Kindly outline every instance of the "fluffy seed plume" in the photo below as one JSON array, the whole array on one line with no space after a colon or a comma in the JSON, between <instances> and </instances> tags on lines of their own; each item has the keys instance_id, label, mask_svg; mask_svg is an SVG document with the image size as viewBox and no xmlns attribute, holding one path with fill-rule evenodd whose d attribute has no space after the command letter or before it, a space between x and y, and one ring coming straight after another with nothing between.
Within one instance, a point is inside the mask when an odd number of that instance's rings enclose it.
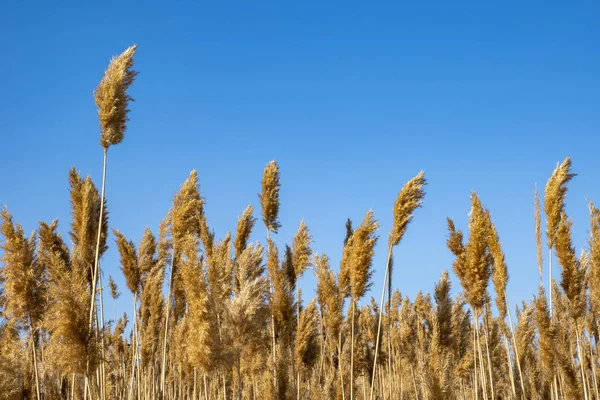
<instances>
[{"instance_id":1,"label":"fluffy seed plume","mask_svg":"<svg viewBox=\"0 0 600 400\"><path fill-rule=\"evenodd\" d=\"M311 367L317 359L319 353L318 340L317 342L318 334L317 330L318 322L318 311L316 305L316 301L312 300L309 304L300 314L298 328L297 326L295 352L296 364L305 370Z\"/></svg>"},{"instance_id":2,"label":"fluffy seed plume","mask_svg":"<svg viewBox=\"0 0 600 400\"><path fill-rule=\"evenodd\" d=\"M500 315L500 320L504 321L507 312L506 293L506 287L509 278L504 254L496 228L488 213L487 217L488 227L488 240L490 253L493 259L492 272L492 280L496 293L496 302Z\"/></svg>"},{"instance_id":3,"label":"fluffy seed plume","mask_svg":"<svg viewBox=\"0 0 600 400\"><path fill-rule=\"evenodd\" d=\"M401 190L394 205L394 225L389 238L391 246L396 246L400 241L413 217L413 212L422 205L422 200L425 194L424 189L426 182L423 171L406 183Z\"/></svg>"},{"instance_id":4,"label":"fluffy seed plume","mask_svg":"<svg viewBox=\"0 0 600 400\"><path fill-rule=\"evenodd\" d=\"M568 156L563 162L557 166L547 182L545 189L545 197L544 206L547 219L547 229L548 247L551 248L554 244L556 234L558 230L562 214L564 210L564 202L567 191L567 183L577 175L570 172L571 164L571 160Z\"/></svg>"},{"instance_id":5,"label":"fluffy seed plume","mask_svg":"<svg viewBox=\"0 0 600 400\"><path fill-rule=\"evenodd\" d=\"M580 317L583 312L585 307L584 272L575 253L571 238L571 230L572 222L563 210L555 236L555 248L557 257L561 268L561 285L570 303L572 316L576 318Z\"/></svg>"},{"instance_id":6,"label":"fluffy seed plume","mask_svg":"<svg viewBox=\"0 0 600 400\"><path fill-rule=\"evenodd\" d=\"M113 234L117 237L115 239L120 255L121 269L126 279L126 283L132 294L138 294L140 287L140 272L137 260L137 252L134 243L130 240L128 241L122 233L116 230L113 230Z\"/></svg>"},{"instance_id":7,"label":"fluffy seed plume","mask_svg":"<svg viewBox=\"0 0 600 400\"><path fill-rule=\"evenodd\" d=\"M253 228L256 220L253 216L253 208L250 204L244 211L241 217L238 218L236 233L234 244L235 254L235 258L237 259L246 247Z\"/></svg>"},{"instance_id":8,"label":"fluffy seed plume","mask_svg":"<svg viewBox=\"0 0 600 400\"><path fill-rule=\"evenodd\" d=\"M109 276L109 285L111 297L116 301L120 296L122 294L118 291L118 287L112 276Z\"/></svg>"},{"instance_id":9,"label":"fluffy seed plume","mask_svg":"<svg viewBox=\"0 0 600 400\"><path fill-rule=\"evenodd\" d=\"M489 213L483 206L477 194L473 192L471 196L472 205L469 218L469 238L466 245L463 245L463 235L461 231L457 231L452 220L448 218L449 237L447 243L449 249L455 254L456 258L453 265L454 270L465 290L469 304L475 309L479 309L484 305L487 286L491 273L489 247L488 241L489 233Z\"/></svg>"},{"instance_id":10,"label":"fluffy seed plume","mask_svg":"<svg viewBox=\"0 0 600 400\"><path fill-rule=\"evenodd\" d=\"M123 140L129 111L128 106L130 101L133 101L132 97L126 92L139 72L132 70L134 63L134 55L138 45L133 45L127 49L119 56L112 59L101 81L94 92L95 102L98 108L98 114L101 130L100 143L103 148L107 149L112 145L118 144Z\"/></svg>"},{"instance_id":11,"label":"fluffy seed plume","mask_svg":"<svg viewBox=\"0 0 600 400\"><path fill-rule=\"evenodd\" d=\"M296 278L299 279L303 274L310 264L310 260L311 250L309 246L312 241L312 237L304 221L301 221L299 228L292 242L292 264L294 268Z\"/></svg>"},{"instance_id":12,"label":"fluffy seed plume","mask_svg":"<svg viewBox=\"0 0 600 400\"><path fill-rule=\"evenodd\" d=\"M280 174L277 163L273 160L267 164L264 171L262 181L262 191L259 195L262 209L263 221L268 231L276 233L281 226L278 221L279 205Z\"/></svg>"},{"instance_id":13,"label":"fluffy seed plume","mask_svg":"<svg viewBox=\"0 0 600 400\"><path fill-rule=\"evenodd\" d=\"M140 243L138 247L138 255L137 261L140 277L140 285L143 286L147 276L154 267L157 261L155 256L156 250L156 238L150 229L146 227Z\"/></svg>"},{"instance_id":14,"label":"fluffy seed plume","mask_svg":"<svg viewBox=\"0 0 600 400\"><path fill-rule=\"evenodd\" d=\"M202 222L204 202L200 195L198 180L197 171L193 170L173 199L172 214L172 233L174 247L180 242L186 234L190 233L200 232L200 225Z\"/></svg>"},{"instance_id":15,"label":"fluffy seed plume","mask_svg":"<svg viewBox=\"0 0 600 400\"><path fill-rule=\"evenodd\" d=\"M351 290L351 295L355 302L364 296L365 292L370 286L370 279L372 275L372 264L374 253L374 248L378 239L376 232L378 228L378 224L373 215L373 211L369 210L366 214L364 219L360 226L356 229L348 243L350 245L349 252L349 266Z\"/></svg>"},{"instance_id":16,"label":"fluffy seed plume","mask_svg":"<svg viewBox=\"0 0 600 400\"><path fill-rule=\"evenodd\" d=\"M0 249L4 252L0 259L0 281L4 282L5 299L4 312L6 316L27 326L33 325L41 318L44 307L44 269L37 261L35 251L37 241L35 231L29 238L25 235L22 226L14 223L13 218L7 208L3 208L0 212L0 237L4 238L0 243Z\"/></svg>"}]
</instances>

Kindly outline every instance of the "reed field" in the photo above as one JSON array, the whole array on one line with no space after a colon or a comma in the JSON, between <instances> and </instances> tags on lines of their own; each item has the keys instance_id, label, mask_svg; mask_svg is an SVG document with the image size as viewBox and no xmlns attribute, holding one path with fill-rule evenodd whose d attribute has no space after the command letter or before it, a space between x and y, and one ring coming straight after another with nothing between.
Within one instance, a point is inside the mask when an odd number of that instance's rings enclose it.
<instances>
[{"instance_id":1,"label":"reed field","mask_svg":"<svg viewBox=\"0 0 600 400\"><path fill-rule=\"evenodd\" d=\"M574 177L569 156L548 170L548 180L543 190L532 192L535 232L539 289L533 300L520 302L505 295L510 272L491 213L476 192L470 193L471 206L466 233L457 229L453 220L448 218L447 249L454 261L434 284L432 293L421 292L412 300L392 285L394 253L411 224L418 224L427 186L426 176L422 171L404 184L393 204L393 228L382 233L375 214L368 210L361 221L346 221L346 237L340 237L341 264L332 266L327 255L313 252L311 229L302 221L280 221L280 170L276 161L267 162L262 176L255 177L261 209L245 208L231 234L215 234L206 213L195 170L182 182L174 182L175 195L159 227L145 230L139 244L111 225L105 193L110 150L125 138L131 98L127 91L138 76L134 68L135 45L113 58L94 92L100 127L100 145L104 158L102 182L94 182L74 169L68 172L71 220L59 222L69 228L69 238L60 235L58 220L43 222L29 236L5 205L0 215L0 399L203 399L342 399L498 400L503 399L599 399L600 210L589 202L589 241L586 250L573 248L570 218L564 209L570 180ZM127 287L118 287L112 277L103 274L102 258L109 245L117 248ZM377 242L387 255L382 294L367 299L374 269L373 258ZM316 275L316 298L303 304L298 280L308 273ZM112 316L113 305L127 289L134 298L127 314ZM294 237L280 239L290 244L279 249L273 240L283 224L299 226ZM459 277L451 297L450 269ZM552 276L552 260L558 261L559 276ZM264 238L250 243L250 234ZM550 280L543 281L544 271L550 271Z\"/></svg>"}]
</instances>

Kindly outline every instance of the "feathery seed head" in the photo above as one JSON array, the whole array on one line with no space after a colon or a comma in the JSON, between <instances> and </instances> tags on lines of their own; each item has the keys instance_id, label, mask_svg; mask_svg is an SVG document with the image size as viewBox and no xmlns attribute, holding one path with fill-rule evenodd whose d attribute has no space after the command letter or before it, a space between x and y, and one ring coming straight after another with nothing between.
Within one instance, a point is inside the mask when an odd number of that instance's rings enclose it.
<instances>
[{"instance_id":1,"label":"feathery seed head","mask_svg":"<svg viewBox=\"0 0 600 400\"><path fill-rule=\"evenodd\" d=\"M544 206L547 219L547 229L548 247L552 248L556 239L555 237L559 228L561 218L565 205L564 203L567 192L567 183L577 175L570 172L571 164L571 160L569 156L564 161L556 167L546 184L545 191L545 197Z\"/></svg>"},{"instance_id":2,"label":"feathery seed head","mask_svg":"<svg viewBox=\"0 0 600 400\"><path fill-rule=\"evenodd\" d=\"M129 111L128 106L130 101L133 101L132 97L126 92L139 72L132 70L134 63L134 55L138 45L133 45L127 49L119 56L112 59L102 79L94 93L95 101L98 108L98 115L100 122L101 131L100 144L106 150L112 145L118 144L123 140Z\"/></svg>"},{"instance_id":3,"label":"feathery seed head","mask_svg":"<svg viewBox=\"0 0 600 400\"><path fill-rule=\"evenodd\" d=\"M134 243L130 240L128 241L122 233L117 230L113 230L113 234L117 237L115 239L120 255L121 269L126 279L126 283L132 294L136 295L139 293L141 277L136 249Z\"/></svg>"},{"instance_id":4,"label":"feathery seed head","mask_svg":"<svg viewBox=\"0 0 600 400\"><path fill-rule=\"evenodd\" d=\"M590 210L590 215L591 229L589 241L590 259L589 285L590 291L590 299L592 308L597 315L600 315L600 210L594 206L594 204L590 202L589 206Z\"/></svg>"},{"instance_id":5,"label":"feathery seed head","mask_svg":"<svg viewBox=\"0 0 600 400\"><path fill-rule=\"evenodd\" d=\"M146 227L138 248L137 262L141 281L140 283L143 285L146 277L154 267L157 261L156 258L156 250L157 246L156 239L151 230L147 227Z\"/></svg>"},{"instance_id":6,"label":"feathery seed head","mask_svg":"<svg viewBox=\"0 0 600 400\"><path fill-rule=\"evenodd\" d=\"M500 319L504 321L507 309L506 298L506 288L509 277L508 276L504 253L502 249L499 237L494 224L491 220L489 213L487 214L488 232L488 238L489 250L493 260L492 271L492 280L496 293L496 302L500 315Z\"/></svg>"},{"instance_id":7,"label":"feathery seed head","mask_svg":"<svg viewBox=\"0 0 600 400\"><path fill-rule=\"evenodd\" d=\"M561 273L561 285L570 304L571 315L575 318L579 318L585 310L585 304L586 300L585 293L585 272L581 267L572 244L571 235L571 231L572 221L568 218L567 213L563 211L556 230L554 241L556 253L559 263L562 268Z\"/></svg>"},{"instance_id":8,"label":"feathery seed head","mask_svg":"<svg viewBox=\"0 0 600 400\"><path fill-rule=\"evenodd\" d=\"M241 217L238 218L235 241L234 243L235 255L236 260L246 247L248 241L256 220L253 216L253 206L249 205L244 211Z\"/></svg>"},{"instance_id":9,"label":"feathery seed head","mask_svg":"<svg viewBox=\"0 0 600 400\"><path fill-rule=\"evenodd\" d=\"M366 291L370 286L370 279L372 275L372 264L374 253L374 248L378 239L376 232L378 228L378 224L373 215L373 211L369 210L360 226L355 230L351 239L348 243L351 244L349 258L349 267L351 290L351 295L354 301L363 297Z\"/></svg>"},{"instance_id":10,"label":"feathery seed head","mask_svg":"<svg viewBox=\"0 0 600 400\"><path fill-rule=\"evenodd\" d=\"M277 233L281 226L278 221L279 205L280 174L278 164L273 160L267 164L264 171L262 181L262 190L259 196L262 209L263 221L266 227L270 232Z\"/></svg>"},{"instance_id":11,"label":"feathery seed head","mask_svg":"<svg viewBox=\"0 0 600 400\"><path fill-rule=\"evenodd\" d=\"M299 228L293 239L292 246L292 263L294 268L296 279L299 279L303 274L310 264L310 260L311 250L309 246L312 241L311 235L303 219L300 224Z\"/></svg>"},{"instance_id":12,"label":"feathery seed head","mask_svg":"<svg viewBox=\"0 0 600 400\"><path fill-rule=\"evenodd\" d=\"M200 231L203 214L203 200L200 196L197 171L193 170L173 199L172 214L172 221L171 225L173 241L175 245L188 233L196 233Z\"/></svg>"},{"instance_id":13,"label":"feathery seed head","mask_svg":"<svg viewBox=\"0 0 600 400\"><path fill-rule=\"evenodd\" d=\"M109 285L111 297L116 301L120 296L122 294L118 291L118 287L112 276L110 274L109 279Z\"/></svg>"},{"instance_id":14,"label":"feathery seed head","mask_svg":"<svg viewBox=\"0 0 600 400\"><path fill-rule=\"evenodd\" d=\"M422 205L422 200L425 194L424 189L426 182L423 170L420 173L405 184L400 192L394 205L394 225L389 237L390 245L395 246L400 242L409 224L413 217L413 212Z\"/></svg>"}]
</instances>

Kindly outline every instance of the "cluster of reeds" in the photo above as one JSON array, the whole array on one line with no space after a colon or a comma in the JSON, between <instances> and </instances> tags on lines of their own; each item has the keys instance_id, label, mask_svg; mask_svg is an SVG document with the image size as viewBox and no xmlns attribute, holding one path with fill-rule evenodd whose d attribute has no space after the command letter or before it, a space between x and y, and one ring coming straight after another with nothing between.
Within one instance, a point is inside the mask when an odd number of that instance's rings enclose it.
<instances>
[{"instance_id":1,"label":"cluster of reeds","mask_svg":"<svg viewBox=\"0 0 600 400\"><path fill-rule=\"evenodd\" d=\"M116 315L116 303L121 293L111 276L108 280L114 315L105 315L103 277L100 261L110 242L105 198L107 149L123 140L128 117L129 87L138 73L132 70L135 45L112 60L94 95L100 121L104 171L100 192L90 177L83 177L74 169L69 172L71 207L70 244L59 234L58 221L43 223L28 237L6 207L0 214L0 399L350 399L599 399L600 210L589 203L591 225L589 246L578 258L571 239L571 223L564 207L568 183L573 177L570 158L559 164L546 184L544 200L549 265L555 255L561 270L560 280L543 281L541 201L535 191L534 214L540 284L537 295L511 312L506 294L509 275L499 233L488 210L476 193L472 193L467 235L449 218L447 247L454 256L453 269L463 289L452 299L449 272L443 272L431 295L420 292L411 300L392 287L393 249L399 245L417 208L422 206L426 181L422 171L401 188L392 209L394 222L388 238L384 283L380 300L364 301L372 282L374 253L380 230L373 211L367 211L362 222L356 227L348 219L339 269L331 267L328 256L311 250L313 238L304 220L286 247L278 248L273 237L279 233L280 168L274 160L265 167L259 197L266 241L249 242L257 228L252 205L240 215L233 237L229 232L219 237L210 227L195 170L174 195L172 205L158 228L158 237L147 227L139 244L127 239L126 233L112 230L127 288L133 295L131 314ZM316 298L303 305L299 282L309 270L317 276Z\"/></svg>"}]
</instances>

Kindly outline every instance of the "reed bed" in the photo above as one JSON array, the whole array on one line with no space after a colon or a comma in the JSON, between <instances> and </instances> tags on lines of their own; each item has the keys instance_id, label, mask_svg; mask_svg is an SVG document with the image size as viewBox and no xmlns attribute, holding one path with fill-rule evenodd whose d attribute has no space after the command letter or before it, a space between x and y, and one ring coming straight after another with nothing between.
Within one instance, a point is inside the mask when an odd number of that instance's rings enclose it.
<instances>
[{"instance_id":1,"label":"reed bed","mask_svg":"<svg viewBox=\"0 0 600 400\"><path fill-rule=\"evenodd\" d=\"M511 310L505 291L510 278L500 238L489 209L476 193L471 193L468 232L462 232L449 217L447 246L454 259L451 266L461 285L453 299L448 271L444 271L430 294L421 292L412 300L392 287L393 254L425 199L426 178L422 171L403 186L391 208L394 224L388 235L387 261L381 299L364 299L373 283L373 254L381 233L375 214L368 209L359 225L347 220L339 268L331 267L329 256L312 251L313 236L303 220L285 248L278 248L273 239L280 229L279 211L280 169L274 160L264 168L259 197L263 224L259 228L252 205L243 210L234 231L219 238L210 226L194 170L174 194L172 205L155 233L147 227L137 245L115 228L109 241L109 221L105 197L108 148L124 140L131 98L127 91L138 74L133 69L136 45L113 59L95 92L104 160L101 188L73 168L68 174L71 216L68 242L59 234L59 221L43 222L28 236L5 206L0 214L0 399L216 399L478 399L574 399L599 400L600 212L590 201L590 245L578 256L571 240L571 222L564 206L570 180L574 178L568 156L550 175L542 202L536 190L534 196L535 239L540 281L537 296ZM116 304L121 294L113 278L109 276L108 293L112 299L112 313L105 307L100 260L109 245L119 250L121 270L133 299L129 314L116 315ZM561 277L543 282L542 230L545 221L549 269L554 255L559 264ZM298 281L309 272L317 278L316 297L303 305ZM253 231L265 241L249 242Z\"/></svg>"}]
</instances>

